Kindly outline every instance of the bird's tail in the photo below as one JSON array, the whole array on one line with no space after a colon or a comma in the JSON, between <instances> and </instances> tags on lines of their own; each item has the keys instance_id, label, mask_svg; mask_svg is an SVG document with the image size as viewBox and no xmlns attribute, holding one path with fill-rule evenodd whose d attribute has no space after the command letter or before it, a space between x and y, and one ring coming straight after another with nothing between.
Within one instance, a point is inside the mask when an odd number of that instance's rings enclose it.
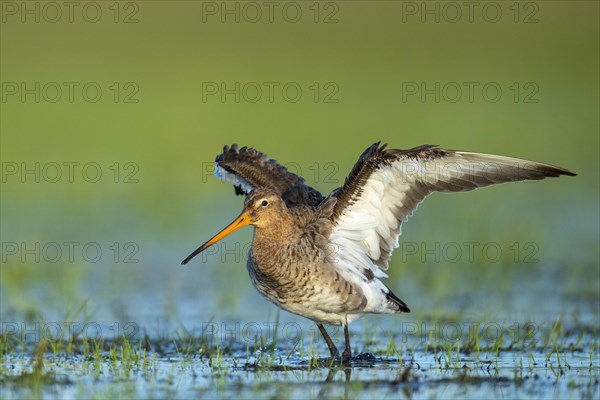
<instances>
[{"instance_id":1,"label":"bird's tail","mask_svg":"<svg viewBox=\"0 0 600 400\"><path fill-rule=\"evenodd\" d=\"M402 312L409 313L410 311L406 303L399 298L390 290L389 291L386 295L387 300L391 303L396 307L398 312Z\"/></svg>"}]
</instances>

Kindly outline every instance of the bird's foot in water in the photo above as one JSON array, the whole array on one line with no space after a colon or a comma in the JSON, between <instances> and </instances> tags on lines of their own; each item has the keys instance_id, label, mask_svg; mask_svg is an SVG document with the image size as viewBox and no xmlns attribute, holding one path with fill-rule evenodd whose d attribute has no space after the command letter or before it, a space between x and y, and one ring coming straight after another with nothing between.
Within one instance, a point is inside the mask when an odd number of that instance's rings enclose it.
<instances>
[{"instance_id":1,"label":"bird's foot in water","mask_svg":"<svg viewBox=\"0 0 600 400\"><path fill-rule=\"evenodd\" d=\"M378 358L369 353L363 353L353 356L344 352L340 357L338 353L338 355L325 358L318 359L319 364L325 367L329 367L350 366L355 363L362 364L367 364L375 362L379 359Z\"/></svg>"},{"instance_id":2,"label":"bird's foot in water","mask_svg":"<svg viewBox=\"0 0 600 400\"><path fill-rule=\"evenodd\" d=\"M370 362L374 362L378 360L378 358L374 356L370 353L362 353L352 357L353 362L354 361Z\"/></svg>"}]
</instances>

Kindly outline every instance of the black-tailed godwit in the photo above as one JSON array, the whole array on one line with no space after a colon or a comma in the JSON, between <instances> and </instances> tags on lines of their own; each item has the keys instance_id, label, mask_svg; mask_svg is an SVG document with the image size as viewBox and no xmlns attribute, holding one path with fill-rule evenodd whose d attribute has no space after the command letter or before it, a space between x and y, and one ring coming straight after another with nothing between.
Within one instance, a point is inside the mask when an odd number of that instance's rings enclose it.
<instances>
[{"instance_id":1,"label":"black-tailed godwit","mask_svg":"<svg viewBox=\"0 0 600 400\"><path fill-rule=\"evenodd\" d=\"M565 169L546 164L503 156L448 150L426 144L409 150L389 150L377 142L364 151L341 187L334 190L326 197L304 183L304 179L290 172L284 167L253 148L224 147L224 152L216 157L215 176L234 184L236 194L246 194L243 211L233 222L187 257L182 263L186 264L196 255L236 230L247 225L254 225L254 234L247 265L250 277L257 290L280 308L315 321L326 342L333 358L340 354L322 324L343 325L345 337L344 361L352 357L347 325L366 313L395 313L410 312L409 307L382 282L393 250L397 247L402 225L425 198L433 192L460 192L500 183L525 180L536 180L563 175L577 175Z\"/></svg>"}]
</instances>

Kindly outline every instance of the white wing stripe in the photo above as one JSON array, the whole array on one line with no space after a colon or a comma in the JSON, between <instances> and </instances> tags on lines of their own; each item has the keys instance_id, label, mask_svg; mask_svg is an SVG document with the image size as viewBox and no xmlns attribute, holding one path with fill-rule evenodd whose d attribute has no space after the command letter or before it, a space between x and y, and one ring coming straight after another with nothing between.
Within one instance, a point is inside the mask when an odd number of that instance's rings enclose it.
<instances>
[{"instance_id":1,"label":"white wing stripe","mask_svg":"<svg viewBox=\"0 0 600 400\"><path fill-rule=\"evenodd\" d=\"M219 179L223 181L231 183L236 186L240 186L245 193L248 193L254 189L254 186L249 183L249 182L239 175L229 172L223 168L217 163L215 163L215 168L214 175Z\"/></svg>"},{"instance_id":2,"label":"white wing stripe","mask_svg":"<svg viewBox=\"0 0 600 400\"><path fill-rule=\"evenodd\" d=\"M542 179L546 177L572 173L566 170L544 164L513 158L486 154L451 151L443 155L434 152L420 156L415 153L405 156L399 156L396 160L383 162L374 169L362 187L343 210L332 230L330 240L338 249L337 266L348 276L352 276L356 279L368 279L366 269L370 269L377 278L387 276L382 270L387 268L387 262L393 250L398 247L401 230L401 223L409 218L420 202L433 191L452 192L467 191L492 184L529 179Z\"/></svg>"},{"instance_id":3,"label":"white wing stripe","mask_svg":"<svg viewBox=\"0 0 600 400\"><path fill-rule=\"evenodd\" d=\"M331 236L331 242L337 246L338 252L338 266L344 269L351 269L354 273L364 277L363 268L369 268L377 278L383 278L388 276L373 262L381 257L382 246L387 247L390 251L398 246L398 239L395 234L399 227L398 217L394 214L402 208L409 186L396 184L406 177L397 169L399 161L389 166L384 166L373 172L363 187L361 196L355 203L347 208L334 227ZM363 222L366 216L371 216L373 223L368 226Z\"/></svg>"}]
</instances>

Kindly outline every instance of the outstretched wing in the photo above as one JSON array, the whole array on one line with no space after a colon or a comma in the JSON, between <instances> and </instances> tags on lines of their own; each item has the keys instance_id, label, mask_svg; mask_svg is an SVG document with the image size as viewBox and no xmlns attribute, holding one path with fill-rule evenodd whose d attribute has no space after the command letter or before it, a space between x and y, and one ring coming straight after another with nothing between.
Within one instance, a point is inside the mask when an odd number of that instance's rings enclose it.
<instances>
[{"instance_id":1,"label":"outstretched wing","mask_svg":"<svg viewBox=\"0 0 600 400\"><path fill-rule=\"evenodd\" d=\"M386 145L380 146L379 141L364 151L343 185L331 194L337 198L331 217L333 224L330 240L336 250L338 265L352 269L370 280L373 276L384 277L392 252L398 245L398 239L401 233L401 224L408 219L421 201L432 192L455 192L468 191L493 184L524 180L536 180L563 175L577 175L565 169L541 163L503 156L448 150L430 145L424 145L408 150L385 150Z\"/></svg>"},{"instance_id":2,"label":"outstretched wing","mask_svg":"<svg viewBox=\"0 0 600 400\"><path fill-rule=\"evenodd\" d=\"M323 196L316 190L305 184L303 178L290 172L283 166L254 148L243 147L238 149L237 143L230 146L224 146L223 153L216 156L215 174L218 178L233 183L237 195L246 195L254 189L259 187L269 189L278 194L291 205L293 204L314 205L318 204L323 200Z\"/></svg>"}]
</instances>

